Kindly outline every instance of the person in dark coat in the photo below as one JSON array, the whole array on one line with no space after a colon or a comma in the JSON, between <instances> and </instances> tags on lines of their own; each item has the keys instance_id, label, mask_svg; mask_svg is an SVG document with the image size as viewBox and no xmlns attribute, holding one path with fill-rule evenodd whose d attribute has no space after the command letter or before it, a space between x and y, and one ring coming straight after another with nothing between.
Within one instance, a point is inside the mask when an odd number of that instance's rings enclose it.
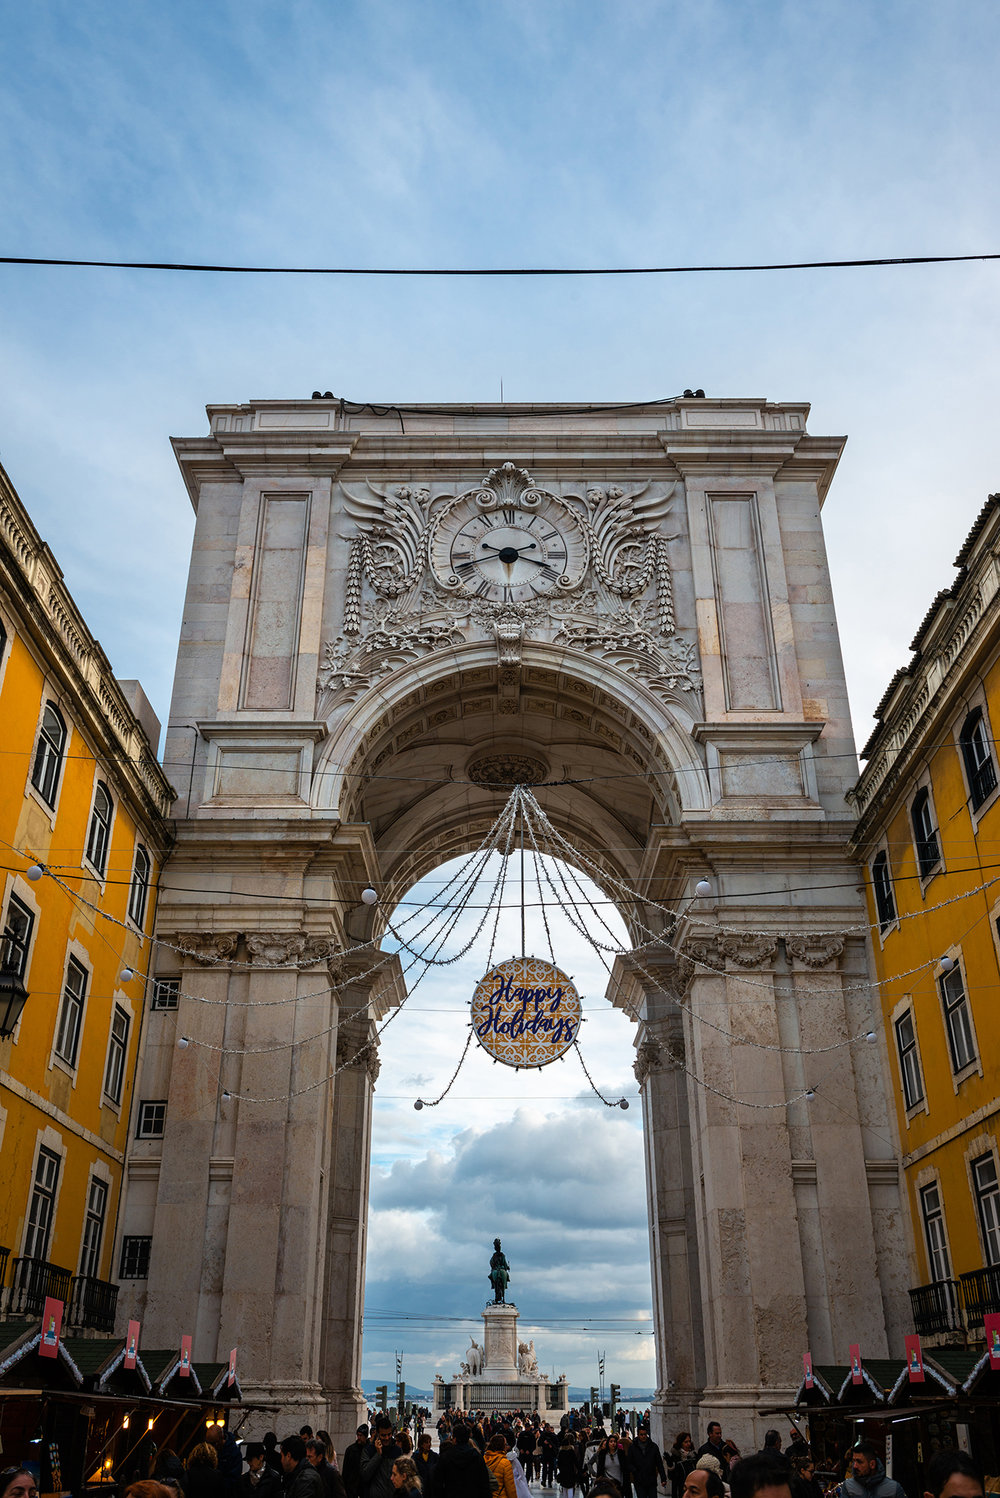
<instances>
[{"instance_id":1,"label":"person in dark coat","mask_svg":"<svg viewBox=\"0 0 1000 1498\"><path fill-rule=\"evenodd\" d=\"M328 1461L326 1442L318 1436L306 1440L306 1451L307 1459L314 1470L318 1472L323 1482L326 1498L346 1498L346 1491L341 1472Z\"/></svg>"},{"instance_id":2,"label":"person in dark coat","mask_svg":"<svg viewBox=\"0 0 1000 1498\"><path fill-rule=\"evenodd\" d=\"M631 1444L628 1458L629 1474L635 1498L655 1498L658 1478L661 1484L666 1485L666 1474L660 1451L650 1438L649 1431L645 1425L639 1425L636 1438Z\"/></svg>"},{"instance_id":3,"label":"person in dark coat","mask_svg":"<svg viewBox=\"0 0 1000 1498\"><path fill-rule=\"evenodd\" d=\"M442 1447L435 1473L434 1498L491 1498L491 1486L489 1470L481 1453L472 1442L469 1426L459 1423L453 1430L453 1444Z\"/></svg>"},{"instance_id":4,"label":"person in dark coat","mask_svg":"<svg viewBox=\"0 0 1000 1498\"><path fill-rule=\"evenodd\" d=\"M284 1498L326 1498L322 1478L307 1460L305 1442L300 1435L290 1435L283 1440L280 1447L283 1470L285 1475Z\"/></svg>"},{"instance_id":5,"label":"person in dark coat","mask_svg":"<svg viewBox=\"0 0 1000 1498\"><path fill-rule=\"evenodd\" d=\"M391 1481L392 1466L396 1458L403 1454L400 1447L393 1437L392 1423L387 1415L381 1414L375 1420L374 1438L366 1445L361 1464L361 1492L364 1498L391 1498L395 1491Z\"/></svg>"},{"instance_id":6,"label":"person in dark coat","mask_svg":"<svg viewBox=\"0 0 1000 1498\"><path fill-rule=\"evenodd\" d=\"M432 1436L428 1433L424 1433L419 1436L417 1452L414 1459L417 1473L424 1494L429 1495L433 1492L434 1474L439 1458L437 1453L432 1450Z\"/></svg>"},{"instance_id":7,"label":"person in dark coat","mask_svg":"<svg viewBox=\"0 0 1000 1498\"><path fill-rule=\"evenodd\" d=\"M265 1455L265 1464L277 1473L280 1482L283 1477L283 1470L276 1435L273 1431L267 1431L262 1438Z\"/></svg>"},{"instance_id":8,"label":"person in dark coat","mask_svg":"<svg viewBox=\"0 0 1000 1498\"><path fill-rule=\"evenodd\" d=\"M361 1490L361 1465L365 1448L369 1437L369 1428L367 1424L357 1426L356 1441L346 1448L341 1465L341 1471L344 1482L347 1498L360 1498Z\"/></svg>"},{"instance_id":9,"label":"person in dark coat","mask_svg":"<svg viewBox=\"0 0 1000 1498\"><path fill-rule=\"evenodd\" d=\"M206 1442L201 1442L193 1448L188 1457L183 1480L183 1490L186 1498L224 1498L224 1487L223 1480L218 1471L218 1463L215 1448Z\"/></svg>"},{"instance_id":10,"label":"person in dark coat","mask_svg":"<svg viewBox=\"0 0 1000 1498\"><path fill-rule=\"evenodd\" d=\"M281 1490L281 1480L276 1472L265 1461L265 1449L262 1443L249 1443L246 1449L246 1458L249 1469L241 1478L241 1490L242 1498L280 1498Z\"/></svg>"},{"instance_id":11,"label":"person in dark coat","mask_svg":"<svg viewBox=\"0 0 1000 1498\"><path fill-rule=\"evenodd\" d=\"M583 1466L578 1445L571 1431L566 1430L563 1435L556 1455L555 1470L556 1480L560 1488L567 1492L572 1492L583 1480Z\"/></svg>"}]
</instances>

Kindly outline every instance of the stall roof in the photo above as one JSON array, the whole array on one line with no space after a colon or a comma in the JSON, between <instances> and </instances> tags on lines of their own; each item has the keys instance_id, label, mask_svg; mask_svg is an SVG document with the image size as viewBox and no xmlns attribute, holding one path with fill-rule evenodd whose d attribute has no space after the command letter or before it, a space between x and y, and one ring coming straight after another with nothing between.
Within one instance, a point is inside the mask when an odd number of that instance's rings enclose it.
<instances>
[{"instance_id":1,"label":"stall roof","mask_svg":"<svg viewBox=\"0 0 1000 1498\"><path fill-rule=\"evenodd\" d=\"M813 1389L807 1389L803 1378L795 1397L795 1405L810 1407L819 1402L830 1404L836 1401L837 1391L841 1385L845 1375L850 1373L850 1366L830 1365L814 1365L812 1370L814 1383Z\"/></svg>"},{"instance_id":2,"label":"stall roof","mask_svg":"<svg viewBox=\"0 0 1000 1498\"><path fill-rule=\"evenodd\" d=\"M954 1398L958 1388L958 1381L945 1370L925 1356L923 1360L924 1364L925 1381L910 1382L908 1368L905 1364L889 1394L889 1404L897 1405L904 1402L921 1401L938 1394Z\"/></svg>"},{"instance_id":3,"label":"stall roof","mask_svg":"<svg viewBox=\"0 0 1000 1498\"><path fill-rule=\"evenodd\" d=\"M0 1342L0 1381L12 1379L15 1370L37 1351L41 1340L42 1323L40 1318L30 1322L12 1322L0 1324ZM79 1387L83 1382L83 1375L64 1340L60 1340L56 1359L45 1359L46 1368L42 1370L50 1373L67 1375Z\"/></svg>"},{"instance_id":4,"label":"stall roof","mask_svg":"<svg viewBox=\"0 0 1000 1498\"><path fill-rule=\"evenodd\" d=\"M238 1378L234 1377L232 1386L226 1387L229 1369L228 1360L223 1362L210 1362L191 1364L207 1397L221 1402L229 1400L242 1401L242 1393Z\"/></svg>"},{"instance_id":5,"label":"stall roof","mask_svg":"<svg viewBox=\"0 0 1000 1498\"><path fill-rule=\"evenodd\" d=\"M837 1401L842 1404L852 1403L855 1398L859 1401L865 1398L865 1389L880 1402L886 1402L897 1381L900 1371L906 1368L905 1361L898 1359L874 1359L862 1361L862 1381L860 1385L853 1383L850 1368L837 1393ZM851 1399L846 1399L846 1395L851 1395Z\"/></svg>"},{"instance_id":6,"label":"stall roof","mask_svg":"<svg viewBox=\"0 0 1000 1498\"><path fill-rule=\"evenodd\" d=\"M141 1357L144 1367L152 1382L155 1391L163 1392L177 1375L181 1365L181 1355L177 1349L151 1349L141 1348ZM196 1370L192 1365L191 1373L180 1380L187 1391L202 1395L204 1391Z\"/></svg>"}]
</instances>

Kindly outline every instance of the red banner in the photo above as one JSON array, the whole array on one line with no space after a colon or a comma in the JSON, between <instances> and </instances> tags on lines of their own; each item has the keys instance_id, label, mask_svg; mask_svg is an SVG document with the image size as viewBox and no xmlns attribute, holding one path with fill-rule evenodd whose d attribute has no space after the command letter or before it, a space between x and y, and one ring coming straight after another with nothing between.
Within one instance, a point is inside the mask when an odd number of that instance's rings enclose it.
<instances>
[{"instance_id":1,"label":"red banner","mask_svg":"<svg viewBox=\"0 0 1000 1498\"><path fill-rule=\"evenodd\" d=\"M862 1364L859 1344L851 1344L849 1350L852 1385L859 1385L863 1383Z\"/></svg>"},{"instance_id":2,"label":"red banner","mask_svg":"<svg viewBox=\"0 0 1000 1498\"><path fill-rule=\"evenodd\" d=\"M140 1322L131 1319L128 1324L126 1348L124 1363L126 1369L134 1370L136 1366L140 1331Z\"/></svg>"},{"instance_id":3,"label":"red banner","mask_svg":"<svg viewBox=\"0 0 1000 1498\"><path fill-rule=\"evenodd\" d=\"M227 1386L231 1386L235 1383L236 1375L236 1361L237 1349L233 1348L230 1353L227 1380Z\"/></svg>"},{"instance_id":4,"label":"red banner","mask_svg":"<svg viewBox=\"0 0 1000 1498\"><path fill-rule=\"evenodd\" d=\"M812 1365L811 1354L807 1352L803 1354L804 1378L805 1389L813 1389L814 1385L814 1379Z\"/></svg>"},{"instance_id":5,"label":"red banner","mask_svg":"<svg viewBox=\"0 0 1000 1498\"><path fill-rule=\"evenodd\" d=\"M192 1336L188 1335L184 1335L181 1339L180 1360L179 1374L186 1377L190 1376L191 1368Z\"/></svg>"},{"instance_id":6,"label":"red banner","mask_svg":"<svg viewBox=\"0 0 1000 1498\"><path fill-rule=\"evenodd\" d=\"M38 1351L40 1356L55 1359L58 1354L64 1305L63 1301L52 1297L46 1297L44 1303L41 1338Z\"/></svg>"},{"instance_id":7,"label":"red banner","mask_svg":"<svg viewBox=\"0 0 1000 1498\"><path fill-rule=\"evenodd\" d=\"M905 1352L909 1382L926 1382L919 1334L905 1335Z\"/></svg>"},{"instance_id":8,"label":"red banner","mask_svg":"<svg viewBox=\"0 0 1000 1498\"><path fill-rule=\"evenodd\" d=\"M989 1313L984 1316L984 1326L991 1369L1000 1370L1000 1313Z\"/></svg>"}]
</instances>

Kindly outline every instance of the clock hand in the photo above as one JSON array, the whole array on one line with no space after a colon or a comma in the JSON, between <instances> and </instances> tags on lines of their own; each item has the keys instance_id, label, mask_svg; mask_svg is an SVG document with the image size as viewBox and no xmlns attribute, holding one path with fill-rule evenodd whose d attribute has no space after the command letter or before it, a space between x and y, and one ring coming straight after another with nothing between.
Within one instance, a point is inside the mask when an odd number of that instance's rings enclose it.
<instances>
[{"instance_id":1,"label":"clock hand","mask_svg":"<svg viewBox=\"0 0 1000 1498\"><path fill-rule=\"evenodd\" d=\"M536 549L536 542L528 543L524 547L516 548L508 546L499 548L485 542L481 543L482 547L498 553L502 560L507 560L503 553L515 553L519 556L521 552L530 549Z\"/></svg>"}]
</instances>

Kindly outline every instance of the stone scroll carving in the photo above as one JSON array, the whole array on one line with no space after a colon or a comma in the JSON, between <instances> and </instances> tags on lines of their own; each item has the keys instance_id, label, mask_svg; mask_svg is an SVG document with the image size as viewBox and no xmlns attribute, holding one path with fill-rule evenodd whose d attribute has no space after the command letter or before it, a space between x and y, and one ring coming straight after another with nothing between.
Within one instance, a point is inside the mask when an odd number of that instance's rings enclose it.
<instances>
[{"instance_id":1,"label":"stone scroll carving","mask_svg":"<svg viewBox=\"0 0 1000 1498\"><path fill-rule=\"evenodd\" d=\"M280 933L254 932L246 934L246 943L251 963L263 966L278 967L282 966L299 967L328 963L336 958L341 948L333 939L309 936L303 933Z\"/></svg>"},{"instance_id":2,"label":"stone scroll carving","mask_svg":"<svg viewBox=\"0 0 1000 1498\"><path fill-rule=\"evenodd\" d=\"M812 969L819 969L825 967L840 957L844 950L845 941L843 937L832 933L785 937L786 951L789 957Z\"/></svg>"},{"instance_id":3,"label":"stone scroll carving","mask_svg":"<svg viewBox=\"0 0 1000 1498\"><path fill-rule=\"evenodd\" d=\"M336 1065L338 1070L355 1068L364 1070L367 1074L370 1084L374 1086L380 1071L380 1061L376 1042L367 1030L351 1026L341 1026L338 1030L336 1050Z\"/></svg>"},{"instance_id":4,"label":"stone scroll carving","mask_svg":"<svg viewBox=\"0 0 1000 1498\"><path fill-rule=\"evenodd\" d=\"M723 973L727 970L727 964L748 969L760 968L772 962L777 952L777 936L761 933L720 933L709 935L690 935L684 943L684 951L698 966L702 971L707 968Z\"/></svg>"},{"instance_id":5,"label":"stone scroll carving","mask_svg":"<svg viewBox=\"0 0 1000 1498\"><path fill-rule=\"evenodd\" d=\"M182 931L164 935L161 939L164 943L178 950L181 955L190 957L204 967L227 962L234 957L239 940L239 932L220 933L197 931Z\"/></svg>"}]
</instances>

